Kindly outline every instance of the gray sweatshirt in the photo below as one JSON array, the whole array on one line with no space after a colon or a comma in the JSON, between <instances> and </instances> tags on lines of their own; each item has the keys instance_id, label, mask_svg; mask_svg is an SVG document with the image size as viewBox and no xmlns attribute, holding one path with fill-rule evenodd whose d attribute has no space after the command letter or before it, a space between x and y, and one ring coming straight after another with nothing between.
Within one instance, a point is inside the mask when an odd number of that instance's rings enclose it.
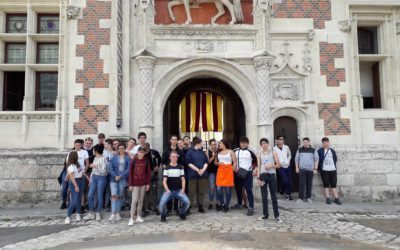
<instances>
[{"instance_id":1,"label":"gray sweatshirt","mask_svg":"<svg viewBox=\"0 0 400 250\"><path fill-rule=\"evenodd\" d=\"M298 149L295 158L295 163L299 165L299 168L304 170L313 171L314 169L315 163L318 163L319 159L318 152L313 147L307 148L302 147Z\"/></svg>"}]
</instances>

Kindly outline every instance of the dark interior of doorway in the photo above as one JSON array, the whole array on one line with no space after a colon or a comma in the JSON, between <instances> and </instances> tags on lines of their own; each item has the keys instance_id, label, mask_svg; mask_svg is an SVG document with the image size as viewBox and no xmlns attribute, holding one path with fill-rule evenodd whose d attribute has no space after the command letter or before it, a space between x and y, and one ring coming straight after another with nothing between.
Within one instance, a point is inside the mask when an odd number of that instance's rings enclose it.
<instances>
[{"instance_id":1,"label":"dark interior of doorway","mask_svg":"<svg viewBox=\"0 0 400 250\"><path fill-rule=\"evenodd\" d=\"M291 117L284 116L277 118L274 122L274 139L278 136L285 136L285 144L290 148L292 156L290 166L292 170L292 174L293 192L298 192L298 176L295 170L295 162L294 160L296 152L299 146L298 129L296 120ZM278 191L281 191L282 183L278 174Z\"/></svg>"},{"instance_id":2,"label":"dark interior of doorway","mask_svg":"<svg viewBox=\"0 0 400 250\"><path fill-rule=\"evenodd\" d=\"M242 100L231 86L225 82L216 78L193 78L188 80L187 80L178 86L171 94L166 103L163 114L163 144L164 148L168 145L169 139L172 134L179 135L179 106L181 101L186 94L191 92L200 91L213 92L222 96L224 100L224 110L228 110L232 112L224 112L224 125L227 120L232 120L231 129L227 130L225 125L223 130L224 138L228 137L232 144L232 146L238 146L239 138L246 135L246 121L244 108ZM229 109L225 109L225 105L231 105Z\"/></svg>"}]
</instances>

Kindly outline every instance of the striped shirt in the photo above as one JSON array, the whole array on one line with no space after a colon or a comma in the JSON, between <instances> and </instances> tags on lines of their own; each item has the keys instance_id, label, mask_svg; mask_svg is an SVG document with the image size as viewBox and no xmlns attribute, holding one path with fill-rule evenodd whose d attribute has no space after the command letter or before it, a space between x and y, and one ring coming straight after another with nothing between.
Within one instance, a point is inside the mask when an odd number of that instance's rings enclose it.
<instances>
[{"instance_id":1,"label":"striped shirt","mask_svg":"<svg viewBox=\"0 0 400 250\"><path fill-rule=\"evenodd\" d=\"M167 185L169 189L169 190L173 191L182 189L182 183L181 178L184 177L184 170L182 166L180 165L174 166L168 165L164 170L163 174L164 178L167 178Z\"/></svg>"}]
</instances>

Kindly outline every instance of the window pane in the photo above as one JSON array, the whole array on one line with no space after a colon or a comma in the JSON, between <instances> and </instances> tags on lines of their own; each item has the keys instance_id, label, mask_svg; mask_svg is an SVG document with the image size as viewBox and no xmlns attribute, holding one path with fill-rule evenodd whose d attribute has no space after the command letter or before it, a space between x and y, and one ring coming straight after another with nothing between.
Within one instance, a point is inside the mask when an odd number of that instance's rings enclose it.
<instances>
[{"instance_id":1,"label":"window pane","mask_svg":"<svg viewBox=\"0 0 400 250\"><path fill-rule=\"evenodd\" d=\"M58 62L58 44L38 44L39 47L38 52L38 58L37 62L39 63L48 64L57 64Z\"/></svg>"},{"instance_id":2,"label":"window pane","mask_svg":"<svg viewBox=\"0 0 400 250\"><path fill-rule=\"evenodd\" d=\"M358 27L358 40L359 54L378 54L377 31L377 27Z\"/></svg>"},{"instance_id":3,"label":"window pane","mask_svg":"<svg viewBox=\"0 0 400 250\"><path fill-rule=\"evenodd\" d=\"M23 102L25 86L25 72L4 72L3 101L3 111L21 111L23 107Z\"/></svg>"},{"instance_id":4,"label":"window pane","mask_svg":"<svg viewBox=\"0 0 400 250\"><path fill-rule=\"evenodd\" d=\"M51 16L39 15L38 18L39 26L38 33L58 33L59 31L59 16Z\"/></svg>"},{"instance_id":5,"label":"window pane","mask_svg":"<svg viewBox=\"0 0 400 250\"><path fill-rule=\"evenodd\" d=\"M36 104L37 109L55 109L55 103L57 96L58 74L56 73L38 73L38 78L37 95L37 102L38 100L37 106Z\"/></svg>"},{"instance_id":6,"label":"window pane","mask_svg":"<svg viewBox=\"0 0 400 250\"><path fill-rule=\"evenodd\" d=\"M25 63L26 57L26 44L16 44L8 43L6 47L7 51L6 52L6 63L17 64L21 64Z\"/></svg>"},{"instance_id":7,"label":"window pane","mask_svg":"<svg viewBox=\"0 0 400 250\"><path fill-rule=\"evenodd\" d=\"M6 32L9 33L26 33L27 29L27 16L19 15L7 15L7 23Z\"/></svg>"}]
</instances>

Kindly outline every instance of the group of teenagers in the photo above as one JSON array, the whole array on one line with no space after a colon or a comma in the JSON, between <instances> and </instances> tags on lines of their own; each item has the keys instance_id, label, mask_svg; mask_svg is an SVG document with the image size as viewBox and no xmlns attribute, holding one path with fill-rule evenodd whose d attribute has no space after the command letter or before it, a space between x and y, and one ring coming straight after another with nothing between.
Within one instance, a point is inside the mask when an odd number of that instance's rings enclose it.
<instances>
[{"instance_id":1,"label":"group of teenagers","mask_svg":"<svg viewBox=\"0 0 400 250\"><path fill-rule=\"evenodd\" d=\"M208 192L208 210L215 210L227 213L231 209L241 210L246 208L248 216L254 216L254 205L253 184L254 178L261 190L263 213L259 220L269 219L268 202L268 195L271 200L275 221L280 223L277 195L277 174L279 174L282 185L280 193L288 200L292 200L291 151L284 143L285 137L276 136L276 146L271 146L267 138L260 138L258 150L249 149L249 140L246 136L239 139L239 148L232 150L228 141L224 139L217 142L214 138L210 140L205 151L202 139L198 137L180 139L175 135L171 135L168 147L164 149L162 156L146 142L147 137L144 132L139 132L137 145L135 138L130 138L126 145L117 140L107 139L101 132L98 136L98 144L93 146L93 138L79 139L75 140L73 150L67 154L64 168L59 178L62 189L62 209L67 208L66 224L70 224L72 214L76 212L76 221L85 220L101 220L102 210L111 204L111 214L109 221L121 221L121 208L126 205L127 198L131 197L129 226L143 222L143 217L151 210L161 217L161 222L166 222L173 211L184 221L191 212L192 206L196 204L199 213L206 213L203 204ZM310 146L310 139L306 137L302 141L302 145L297 151L294 159L296 172L299 176L299 198L297 202L311 202L313 176L319 171L323 182L327 204L335 203L341 206L336 185L337 181L336 165L337 157L335 150L331 148L328 137L322 138L322 147L318 150ZM233 187L236 192L237 202L234 206L230 206ZM82 219L86 202L89 210ZM70 197L68 206L65 202ZM330 194L334 194L332 201Z\"/></svg>"}]
</instances>

